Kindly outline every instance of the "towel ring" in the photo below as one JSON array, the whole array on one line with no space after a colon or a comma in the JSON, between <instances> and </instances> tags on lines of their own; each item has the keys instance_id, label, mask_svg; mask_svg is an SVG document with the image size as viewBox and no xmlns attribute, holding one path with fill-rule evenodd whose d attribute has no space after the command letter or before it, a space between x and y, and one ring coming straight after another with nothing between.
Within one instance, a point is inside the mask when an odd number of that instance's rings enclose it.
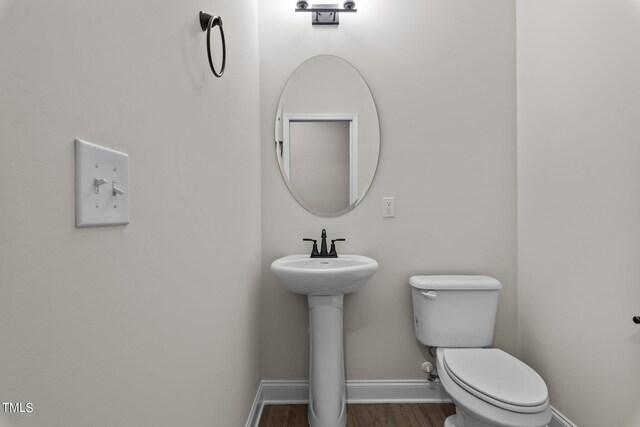
<instances>
[{"instance_id":1,"label":"towel ring","mask_svg":"<svg viewBox=\"0 0 640 427\"><path fill-rule=\"evenodd\" d=\"M213 16L201 11L199 16L200 18L200 23L202 30L207 32L207 50L209 65L214 75L219 78L222 76L225 70L226 62L226 44L224 35L222 18L218 16ZM222 64L219 72L217 72L214 66L211 53L210 34L211 28L216 26L219 28L222 44Z\"/></svg>"}]
</instances>

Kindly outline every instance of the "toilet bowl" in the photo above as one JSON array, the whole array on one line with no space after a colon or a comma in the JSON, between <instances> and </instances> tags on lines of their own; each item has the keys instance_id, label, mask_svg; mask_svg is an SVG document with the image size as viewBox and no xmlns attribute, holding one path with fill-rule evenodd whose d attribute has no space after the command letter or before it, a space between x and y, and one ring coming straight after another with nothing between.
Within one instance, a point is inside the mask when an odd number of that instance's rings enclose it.
<instances>
[{"instance_id":1,"label":"toilet bowl","mask_svg":"<svg viewBox=\"0 0 640 427\"><path fill-rule=\"evenodd\" d=\"M438 374L444 387L456 406L456 414L446 419L445 427L545 427L552 418L547 387L540 375L523 362L501 350L489 347L493 342L498 293L502 286L498 280L488 276L412 276L409 282L412 287L415 334L419 341L427 346L436 348L436 362Z\"/></svg>"},{"instance_id":2,"label":"toilet bowl","mask_svg":"<svg viewBox=\"0 0 640 427\"><path fill-rule=\"evenodd\" d=\"M476 348L438 348L436 360L438 373L444 387L456 405L457 413L446 420L445 427L544 427L551 420L551 413L546 385L540 376L531 368L516 358L498 349Z\"/></svg>"}]
</instances>

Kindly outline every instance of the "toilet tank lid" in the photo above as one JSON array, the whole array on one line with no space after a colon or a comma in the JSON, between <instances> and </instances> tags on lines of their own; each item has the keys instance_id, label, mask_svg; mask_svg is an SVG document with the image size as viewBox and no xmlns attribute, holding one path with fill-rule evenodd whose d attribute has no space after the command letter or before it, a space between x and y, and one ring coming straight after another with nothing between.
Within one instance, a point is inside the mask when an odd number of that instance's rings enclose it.
<instances>
[{"instance_id":1,"label":"toilet tank lid","mask_svg":"<svg viewBox=\"0 0 640 427\"><path fill-rule=\"evenodd\" d=\"M474 275L424 275L420 276L412 276L409 281L410 285L415 288L425 290L497 290L502 288L501 283L496 279L490 276Z\"/></svg>"}]
</instances>

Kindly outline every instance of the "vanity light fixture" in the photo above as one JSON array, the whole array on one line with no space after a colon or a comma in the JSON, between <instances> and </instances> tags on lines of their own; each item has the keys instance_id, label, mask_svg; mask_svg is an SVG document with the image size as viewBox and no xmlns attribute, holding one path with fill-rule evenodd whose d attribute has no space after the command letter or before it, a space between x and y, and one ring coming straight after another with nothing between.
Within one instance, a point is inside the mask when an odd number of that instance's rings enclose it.
<instances>
[{"instance_id":1,"label":"vanity light fixture","mask_svg":"<svg viewBox=\"0 0 640 427\"><path fill-rule=\"evenodd\" d=\"M355 1L351 0L345 0L341 9L338 4L313 4L310 6L307 0L297 0L296 5L296 12L312 12L312 25L339 25L339 12L357 12Z\"/></svg>"}]
</instances>

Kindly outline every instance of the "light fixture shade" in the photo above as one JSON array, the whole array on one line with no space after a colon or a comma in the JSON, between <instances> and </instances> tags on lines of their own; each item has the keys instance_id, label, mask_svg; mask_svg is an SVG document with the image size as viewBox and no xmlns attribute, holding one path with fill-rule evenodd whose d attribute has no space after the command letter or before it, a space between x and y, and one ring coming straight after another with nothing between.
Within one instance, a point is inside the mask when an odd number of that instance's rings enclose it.
<instances>
[{"instance_id":1,"label":"light fixture shade","mask_svg":"<svg viewBox=\"0 0 640 427\"><path fill-rule=\"evenodd\" d=\"M299 9L305 9L309 6L308 1L304 0L298 0L296 6Z\"/></svg>"},{"instance_id":2,"label":"light fixture shade","mask_svg":"<svg viewBox=\"0 0 640 427\"><path fill-rule=\"evenodd\" d=\"M354 0L345 0L343 4L344 9L354 9L356 5Z\"/></svg>"}]
</instances>

